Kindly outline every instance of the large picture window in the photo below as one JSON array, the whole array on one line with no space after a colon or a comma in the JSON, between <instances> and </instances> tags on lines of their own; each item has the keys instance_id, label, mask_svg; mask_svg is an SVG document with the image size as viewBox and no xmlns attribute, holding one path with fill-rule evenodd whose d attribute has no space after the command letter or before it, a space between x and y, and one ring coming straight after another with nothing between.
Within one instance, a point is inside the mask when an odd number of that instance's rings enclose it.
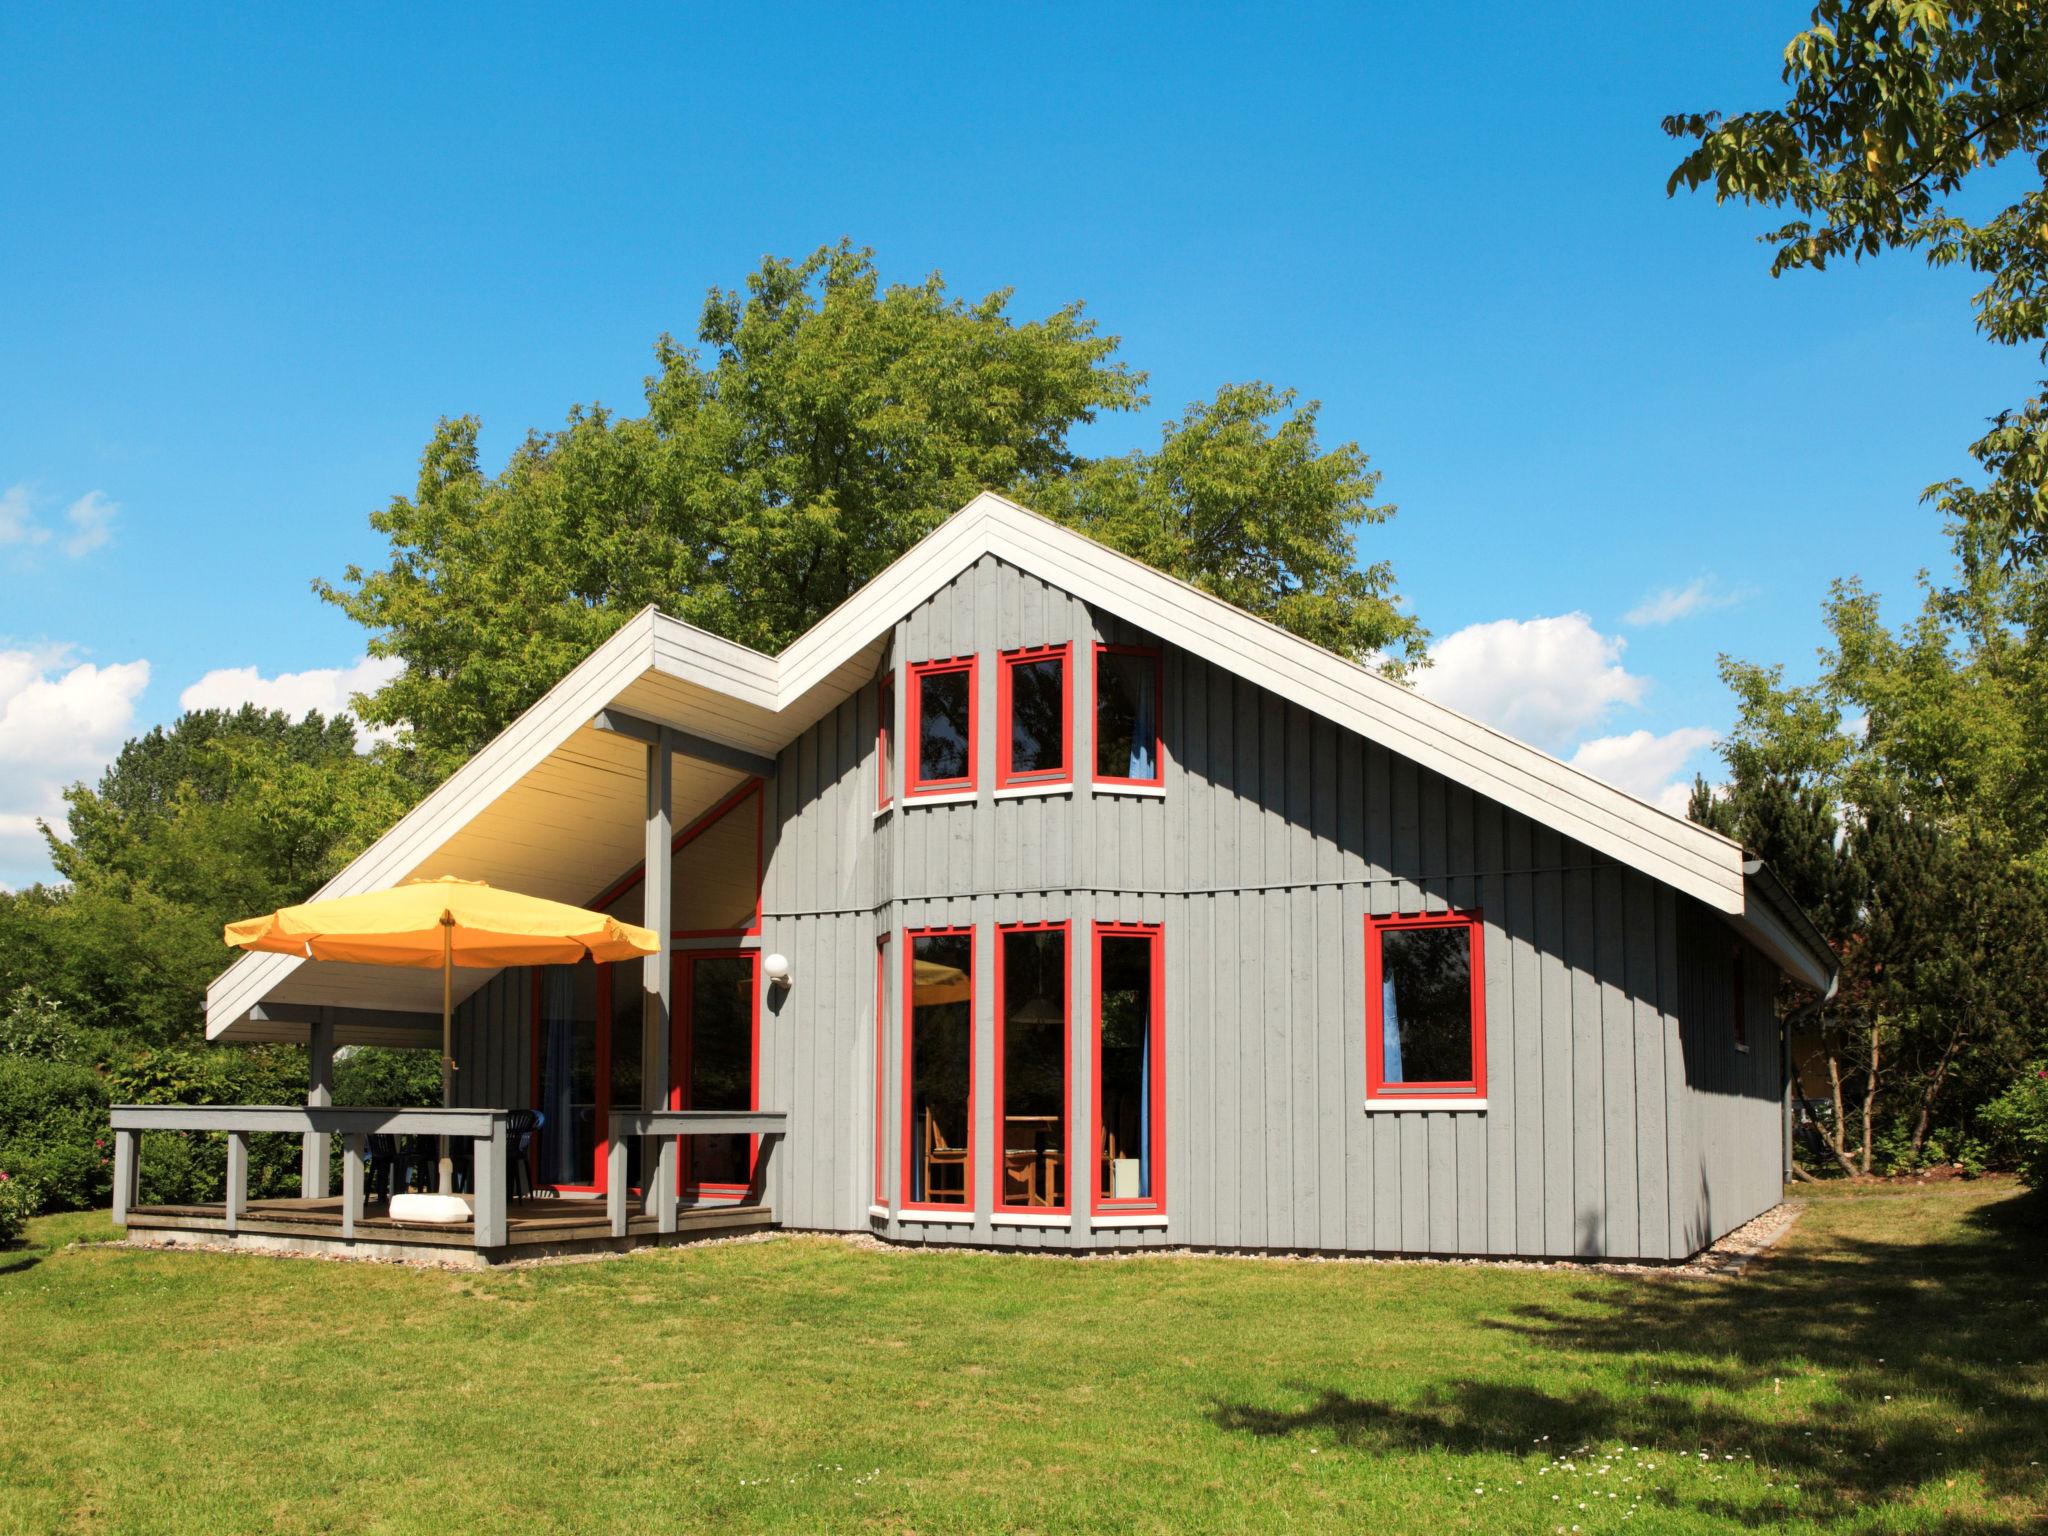
<instances>
[{"instance_id":1,"label":"large picture window","mask_svg":"<svg viewBox=\"0 0 2048 1536\"><path fill-rule=\"evenodd\" d=\"M976 662L971 658L921 663L910 668L906 794L912 796L974 790L976 786L975 737Z\"/></svg>"},{"instance_id":2,"label":"large picture window","mask_svg":"<svg viewBox=\"0 0 2048 1536\"><path fill-rule=\"evenodd\" d=\"M1094 1111L1093 1205L1097 1212L1165 1212L1164 999L1162 933L1157 925L1099 923L1095 926Z\"/></svg>"},{"instance_id":3,"label":"large picture window","mask_svg":"<svg viewBox=\"0 0 2048 1536\"><path fill-rule=\"evenodd\" d=\"M1366 918L1368 1098L1391 1102L1406 1098L1483 1098L1485 1092L1482 923L1476 911L1413 917Z\"/></svg>"},{"instance_id":4,"label":"large picture window","mask_svg":"<svg viewBox=\"0 0 2048 1536\"><path fill-rule=\"evenodd\" d=\"M1000 1117L995 1209L1002 1211L1064 1212L1068 1207L1067 1151L1068 1025L1067 924L1001 926L997 931L996 1094Z\"/></svg>"},{"instance_id":5,"label":"large picture window","mask_svg":"<svg viewBox=\"0 0 2048 1536\"><path fill-rule=\"evenodd\" d=\"M1094 708L1095 781L1104 785L1163 786L1163 732L1161 722L1163 679L1160 653L1156 648L1101 644L1096 647Z\"/></svg>"},{"instance_id":6,"label":"large picture window","mask_svg":"<svg viewBox=\"0 0 2048 1536\"><path fill-rule=\"evenodd\" d=\"M903 1133L905 1206L971 1211L973 1204L972 1162L973 998L974 955L972 929L909 931L905 948L904 1128Z\"/></svg>"},{"instance_id":7,"label":"large picture window","mask_svg":"<svg viewBox=\"0 0 2048 1536\"><path fill-rule=\"evenodd\" d=\"M997 787L1060 784L1072 779L1069 733L1071 710L1069 676L1069 645L1005 652L1000 658Z\"/></svg>"},{"instance_id":8,"label":"large picture window","mask_svg":"<svg viewBox=\"0 0 2048 1536\"><path fill-rule=\"evenodd\" d=\"M680 1109L739 1111L757 1109L758 1009L757 954L751 951L698 952L677 955L678 1039L672 1062L671 1106ZM682 1180L685 1194L727 1196L745 1193L752 1180L755 1138L747 1134L682 1137Z\"/></svg>"},{"instance_id":9,"label":"large picture window","mask_svg":"<svg viewBox=\"0 0 2048 1536\"><path fill-rule=\"evenodd\" d=\"M541 1113L536 1140L539 1183L573 1189L597 1188L599 1150L605 1139L601 1121L607 1110L599 1001L599 968L587 962L574 965L551 965L534 969L534 1005L535 1106Z\"/></svg>"}]
</instances>

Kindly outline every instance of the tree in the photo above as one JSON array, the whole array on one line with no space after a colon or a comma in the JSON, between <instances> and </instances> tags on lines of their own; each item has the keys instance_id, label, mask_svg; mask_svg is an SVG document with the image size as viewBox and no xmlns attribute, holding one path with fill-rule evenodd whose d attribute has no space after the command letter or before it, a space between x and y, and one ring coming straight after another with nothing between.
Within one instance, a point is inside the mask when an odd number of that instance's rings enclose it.
<instances>
[{"instance_id":1,"label":"tree","mask_svg":"<svg viewBox=\"0 0 2048 1536\"><path fill-rule=\"evenodd\" d=\"M1195 403L1163 429L1160 450L1100 460L1036 487L1033 506L1160 570L1169 572L1340 654L1359 659L1383 657L1397 667L1421 659L1427 632L1397 604L1390 564L1357 565L1353 528L1385 521L1396 509L1372 501L1380 477L1354 442L1323 452L1316 437L1317 405L1296 406L1295 394L1257 383L1223 388L1211 403Z\"/></svg>"},{"instance_id":2,"label":"tree","mask_svg":"<svg viewBox=\"0 0 2048 1536\"><path fill-rule=\"evenodd\" d=\"M1980 330L2006 345L2048 340L2048 96L2048 11L2026 0L1822 0L1784 52L1783 77L1791 92L1783 106L1727 116L1715 111L1668 116L1664 130L1695 145L1670 175L1667 192L1712 185L1718 199L1789 209L1799 216L1763 236L1774 249L1772 275L1894 249L1918 249L1935 265L1964 264L1987 279L1973 299ZM1972 493L1953 481L1931 489L1952 512L1980 521L1993 544L2014 561L2039 563L2048 553L2048 396L2001 415L1972 451L1992 477L1991 487ZM1972 219L1948 203L1971 180L2019 190L1990 216ZM1994 167L2024 161L2027 169L1988 177Z\"/></svg>"},{"instance_id":3,"label":"tree","mask_svg":"<svg viewBox=\"0 0 2048 1536\"><path fill-rule=\"evenodd\" d=\"M631 615L647 604L765 652L784 647L979 491L999 489L1290 628L1356 656L1387 653L1395 665L1419 655L1424 633L1394 597L1392 574L1382 562L1354 570L1353 528L1392 513L1371 501L1377 478L1354 443L1325 452L1316 441L1316 410L1260 383L1232 387L1167 426L1159 452L1088 463L1068 443L1074 427L1144 404L1143 382L1076 303L1034 322L1012 319L1006 291L969 303L949 296L941 278L884 287L869 252L841 242L794 263L769 257L738 292L712 291L697 325L702 354L661 338L641 417L577 408L560 431L530 435L497 475L482 470L474 418L444 421L425 451L417 490L372 517L391 542L389 566L316 588L371 631L371 651L405 660L407 670L362 705L366 720L403 728L442 771L478 748Z\"/></svg>"},{"instance_id":4,"label":"tree","mask_svg":"<svg viewBox=\"0 0 2048 1536\"><path fill-rule=\"evenodd\" d=\"M406 809L424 786L414 764L389 748L358 755L351 722L310 713L300 721L245 705L240 711L196 711L127 744L95 788L77 785L68 790L70 841L46 830L53 862L69 884L15 899L8 912L8 940L35 958L9 981L34 984L68 1004L79 1024L156 1042L190 1038L206 983L229 958L220 938L223 923L303 899Z\"/></svg>"}]
</instances>

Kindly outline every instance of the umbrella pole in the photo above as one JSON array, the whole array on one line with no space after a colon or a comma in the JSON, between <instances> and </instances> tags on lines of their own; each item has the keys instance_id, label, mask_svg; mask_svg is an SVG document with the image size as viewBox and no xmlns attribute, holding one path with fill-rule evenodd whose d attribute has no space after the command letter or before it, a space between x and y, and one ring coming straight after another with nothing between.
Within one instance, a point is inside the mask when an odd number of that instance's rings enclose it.
<instances>
[{"instance_id":1,"label":"umbrella pole","mask_svg":"<svg viewBox=\"0 0 2048 1536\"><path fill-rule=\"evenodd\" d=\"M442 921L443 941L443 993L441 1058L443 1108L452 1108L452 1023L452 925L445 914ZM444 1132L439 1138L438 1192L445 1197L452 1194L452 1162L448 1137Z\"/></svg>"}]
</instances>

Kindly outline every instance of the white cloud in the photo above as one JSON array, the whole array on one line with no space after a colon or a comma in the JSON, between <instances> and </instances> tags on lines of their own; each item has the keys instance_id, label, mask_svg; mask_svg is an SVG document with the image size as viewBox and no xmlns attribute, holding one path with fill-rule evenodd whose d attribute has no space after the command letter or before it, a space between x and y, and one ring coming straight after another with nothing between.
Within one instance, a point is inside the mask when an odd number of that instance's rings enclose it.
<instances>
[{"instance_id":1,"label":"white cloud","mask_svg":"<svg viewBox=\"0 0 2048 1536\"><path fill-rule=\"evenodd\" d=\"M402 660L364 656L345 668L321 668L263 677L255 665L209 671L179 695L183 710L235 709L246 703L284 712L296 719L312 709L328 716L348 713L352 694L375 692L403 670ZM381 737L389 733L369 732L366 737Z\"/></svg>"},{"instance_id":2,"label":"white cloud","mask_svg":"<svg viewBox=\"0 0 2048 1536\"><path fill-rule=\"evenodd\" d=\"M1712 745L1719 733L1703 727L1682 727L1660 735L1644 729L1583 742L1570 759L1571 765L1675 814L1684 815L1691 779L1681 775L1686 762L1696 753Z\"/></svg>"},{"instance_id":3,"label":"white cloud","mask_svg":"<svg viewBox=\"0 0 2048 1536\"><path fill-rule=\"evenodd\" d=\"M94 780L132 731L137 701L150 680L150 664L143 660L104 666L75 660L74 646L48 645L36 648L0 650L0 879L13 885L50 877L46 848L35 823L39 817L64 830L63 788L74 780Z\"/></svg>"},{"instance_id":4,"label":"white cloud","mask_svg":"<svg viewBox=\"0 0 2048 1536\"><path fill-rule=\"evenodd\" d=\"M48 541L49 531L35 521L30 495L26 484L17 484L0 493L0 545L38 545Z\"/></svg>"},{"instance_id":5,"label":"white cloud","mask_svg":"<svg viewBox=\"0 0 2048 1536\"><path fill-rule=\"evenodd\" d=\"M1584 731L1600 724L1614 708L1641 704L1649 680L1628 672L1620 662L1626 640L1600 634L1584 612L1527 620L1502 619L1461 628L1431 649L1432 664L1417 675L1416 685L1421 694L1551 751L1560 751Z\"/></svg>"},{"instance_id":6,"label":"white cloud","mask_svg":"<svg viewBox=\"0 0 2048 1536\"><path fill-rule=\"evenodd\" d=\"M1712 577L1700 577L1682 587L1667 587L1643 599L1623 617L1625 624L1638 627L1663 625L1697 614L1728 607L1740 600L1742 593L1719 591Z\"/></svg>"},{"instance_id":7,"label":"white cloud","mask_svg":"<svg viewBox=\"0 0 2048 1536\"><path fill-rule=\"evenodd\" d=\"M98 490L93 490L80 497L67 508L65 518L71 529L63 544L64 553L73 558L78 558L111 542L113 535L112 524L120 506Z\"/></svg>"},{"instance_id":8,"label":"white cloud","mask_svg":"<svg viewBox=\"0 0 2048 1536\"><path fill-rule=\"evenodd\" d=\"M65 555L77 559L112 542L113 522L121 506L96 488L75 499L65 510L63 517L67 530L60 546ZM36 517L37 499L26 483L19 483L0 493L0 546L13 545L27 550L49 544L54 532Z\"/></svg>"}]
</instances>

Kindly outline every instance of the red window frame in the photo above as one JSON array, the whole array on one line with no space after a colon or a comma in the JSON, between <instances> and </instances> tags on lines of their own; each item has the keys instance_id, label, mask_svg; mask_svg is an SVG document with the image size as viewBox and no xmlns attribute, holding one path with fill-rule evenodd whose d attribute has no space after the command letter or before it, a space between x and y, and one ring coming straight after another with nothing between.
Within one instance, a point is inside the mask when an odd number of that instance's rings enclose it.
<instances>
[{"instance_id":1,"label":"red window frame","mask_svg":"<svg viewBox=\"0 0 2048 1536\"><path fill-rule=\"evenodd\" d=\"M1164 1214L1166 1210L1168 1133L1165 1088L1165 1029L1164 924L1096 921L1093 925L1092 982L1093 993L1090 1033L1091 1073L1091 1139L1088 1172L1091 1214ZM1104 1138L1102 1106L1102 940L1111 937L1124 938L1141 937L1151 940L1151 979L1153 1002L1151 1025L1153 1176L1150 1196L1121 1200L1101 1194L1101 1161Z\"/></svg>"},{"instance_id":2,"label":"red window frame","mask_svg":"<svg viewBox=\"0 0 2048 1536\"><path fill-rule=\"evenodd\" d=\"M886 984L889 934L885 933L877 937L874 1024L876 1036L874 1098L875 1110L874 1191L871 1204L882 1207L887 1207L887 1091Z\"/></svg>"},{"instance_id":3,"label":"red window frame","mask_svg":"<svg viewBox=\"0 0 2048 1536\"><path fill-rule=\"evenodd\" d=\"M694 989L688 984L689 968L697 961L708 959L744 959L750 961L749 1071L750 1085L747 1110L760 1109L761 1006L760 950L742 948L705 948L677 952L673 958L669 1104L674 1111L694 1107L684 1102L694 1044ZM678 1194L688 1198L737 1199L747 1195L758 1172L760 1143L759 1134L748 1135L748 1184L691 1182L692 1137L678 1137Z\"/></svg>"},{"instance_id":4,"label":"red window frame","mask_svg":"<svg viewBox=\"0 0 2048 1536\"><path fill-rule=\"evenodd\" d=\"M1486 1097L1486 1063L1485 972L1483 950L1483 913L1477 908L1430 914L1365 918L1367 1099L1393 1102L1402 1098ZM1385 933L1434 928L1465 928L1469 933L1470 981L1471 1074L1469 1079L1388 1083L1384 1075L1384 981L1382 942Z\"/></svg>"},{"instance_id":5,"label":"red window frame","mask_svg":"<svg viewBox=\"0 0 2048 1536\"><path fill-rule=\"evenodd\" d=\"M998 656L997 788L1071 784L1074 770L1074 741L1071 643L1003 651ZM1062 736L1063 762L1055 768L1017 772L1013 767L1012 672L1017 667L1057 659L1061 667L1063 732Z\"/></svg>"},{"instance_id":6,"label":"red window frame","mask_svg":"<svg viewBox=\"0 0 2048 1536\"><path fill-rule=\"evenodd\" d=\"M978 784L978 657L968 656L912 664L909 669L909 690L906 702L904 792L906 800L922 796L972 791ZM955 672L965 673L968 685L967 771L965 777L927 781L921 774L922 706L922 684L925 678Z\"/></svg>"},{"instance_id":7,"label":"red window frame","mask_svg":"<svg viewBox=\"0 0 2048 1536\"><path fill-rule=\"evenodd\" d=\"M672 938L738 938L759 936L761 929L761 890L764 874L764 832L765 780L751 777L682 830L672 840L672 854L682 851L748 797L754 796L755 905L749 926L729 929L673 929ZM589 904L591 910L602 911L645 879L644 861Z\"/></svg>"},{"instance_id":8,"label":"red window frame","mask_svg":"<svg viewBox=\"0 0 2048 1536\"><path fill-rule=\"evenodd\" d=\"M1164 787L1164 722L1165 700L1163 654L1160 647L1151 645L1117 644L1098 642L1094 647L1094 672L1091 678L1091 719L1090 749L1095 768L1094 783L1138 787ZM1155 772L1152 777L1142 779L1101 773L1099 760L1100 682L1101 659L1105 654L1145 656L1151 658L1154 670L1156 712L1154 754Z\"/></svg>"},{"instance_id":9,"label":"red window frame","mask_svg":"<svg viewBox=\"0 0 2048 1536\"><path fill-rule=\"evenodd\" d=\"M900 1097L901 1131L898 1139L901 1152L899 1212L928 1211L971 1214L975 1208L976 1131L974 990L978 961L970 947L967 1142L963 1179L964 1199L957 1203L911 1201L913 1159L917 1154L912 1113L914 1025L913 1027L915 943L916 938L966 935L972 944L975 931L971 925L905 929L902 968L902 1038L900 1059L902 1081Z\"/></svg>"},{"instance_id":10,"label":"red window frame","mask_svg":"<svg viewBox=\"0 0 2048 1536\"><path fill-rule=\"evenodd\" d=\"M1750 1048L1747 1029L1747 969L1745 948L1738 939L1731 947L1731 974L1733 998L1732 1021L1732 1036L1735 1049L1746 1054Z\"/></svg>"},{"instance_id":11,"label":"red window frame","mask_svg":"<svg viewBox=\"0 0 2048 1536\"><path fill-rule=\"evenodd\" d=\"M1058 1151L1064 1178L1064 1199L1057 1205L1012 1205L1004 1202L1005 1168L993 1166L994 1211L1006 1214L1064 1215L1072 1211L1072 1129L1068 1103L1071 1085L1071 926L1067 920L998 924L995 929L995 1002L993 1090L998 1132L992 1149L993 1161L999 1165L1007 1155L1002 1126L1005 1111L1006 1011L1005 937L1011 933L1058 932L1061 937L1062 958L1061 1085L1061 1134Z\"/></svg>"},{"instance_id":12,"label":"red window frame","mask_svg":"<svg viewBox=\"0 0 2048 1536\"><path fill-rule=\"evenodd\" d=\"M890 770L890 753L893 731L894 691L894 670L884 674L880 681L878 700L877 755L878 810L888 808L892 802Z\"/></svg>"}]
</instances>

